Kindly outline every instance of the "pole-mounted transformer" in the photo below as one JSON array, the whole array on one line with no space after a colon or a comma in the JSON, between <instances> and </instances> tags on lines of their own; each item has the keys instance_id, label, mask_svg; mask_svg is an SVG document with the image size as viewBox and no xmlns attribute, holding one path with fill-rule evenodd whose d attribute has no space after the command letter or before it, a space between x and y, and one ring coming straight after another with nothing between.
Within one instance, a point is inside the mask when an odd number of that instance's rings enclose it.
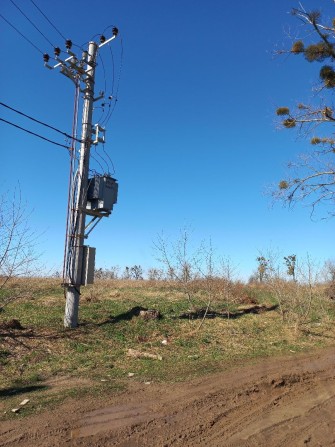
<instances>
[{"instance_id":1,"label":"pole-mounted transformer","mask_svg":"<svg viewBox=\"0 0 335 447\"><path fill-rule=\"evenodd\" d=\"M102 217L111 213L113 209L113 205L117 203L118 187L117 180L108 175L96 175L88 180L88 184L87 197L86 214L95 215L100 214Z\"/></svg>"}]
</instances>

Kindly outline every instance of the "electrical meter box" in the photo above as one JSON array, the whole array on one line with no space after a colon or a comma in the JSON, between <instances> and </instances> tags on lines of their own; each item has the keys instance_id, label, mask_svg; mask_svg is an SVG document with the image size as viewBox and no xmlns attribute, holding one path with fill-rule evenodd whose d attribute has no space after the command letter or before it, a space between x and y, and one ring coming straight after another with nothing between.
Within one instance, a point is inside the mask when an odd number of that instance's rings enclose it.
<instances>
[{"instance_id":1,"label":"electrical meter box","mask_svg":"<svg viewBox=\"0 0 335 447\"><path fill-rule=\"evenodd\" d=\"M81 285L85 286L89 284L93 284L94 282L95 260L96 248L84 245L83 248L83 261L82 270L81 281Z\"/></svg>"},{"instance_id":2,"label":"electrical meter box","mask_svg":"<svg viewBox=\"0 0 335 447\"><path fill-rule=\"evenodd\" d=\"M116 180L110 176L106 175L99 176L95 176L89 179L88 183L87 200L87 213L89 214L90 209L95 214L101 212L108 213L108 214L112 211L114 203L117 203L118 188L118 184Z\"/></svg>"}]
</instances>

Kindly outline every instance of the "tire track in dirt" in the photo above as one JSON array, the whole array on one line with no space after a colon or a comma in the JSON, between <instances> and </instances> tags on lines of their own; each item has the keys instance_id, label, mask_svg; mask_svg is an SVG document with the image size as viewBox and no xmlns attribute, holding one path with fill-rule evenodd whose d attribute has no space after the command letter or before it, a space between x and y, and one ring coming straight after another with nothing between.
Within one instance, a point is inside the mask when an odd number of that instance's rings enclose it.
<instances>
[{"instance_id":1,"label":"tire track in dirt","mask_svg":"<svg viewBox=\"0 0 335 447\"><path fill-rule=\"evenodd\" d=\"M214 377L219 380L215 385L202 384L197 387L196 393L184 390L174 399L170 400L167 411L169 418L158 418L151 414L149 418L154 419L145 425L121 432L119 437L128 439L125 444L117 441L111 445L150 445L171 445L199 446L203 445L220 446L229 446L270 445L311 445L313 437L308 431L315 435L321 423L326 426L323 431L323 443L319 444L319 433L315 445L332 445L332 425L335 389L333 372L334 356L332 351L331 357L321 359L306 358L296 365L292 363L292 358L288 360L282 374L278 374L278 369L283 369L282 365L265 363L262 373L267 369L260 379L259 374L261 365L237 372L232 376ZM319 413L323 409L323 421L314 413ZM210 391L209 388L218 388L220 390ZM171 428L166 430L166 424Z\"/></svg>"},{"instance_id":2,"label":"tire track in dirt","mask_svg":"<svg viewBox=\"0 0 335 447\"><path fill-rule=\"evenodd\" d=\"M113 447L172 447L176 446L195 447L205 446L216 447L266 447L273 446L298 447L335 446L335 348L306 354L296 354L285 357L262 360L181 384L153 384L149 386L133 383L132 388L120 395L97 401L88 399L77 402L69 401L60 407L55 414L36 415L18 422L6 421L0 428L0 444L6 447L29 446Z\"/></svg>"}]
</instances>

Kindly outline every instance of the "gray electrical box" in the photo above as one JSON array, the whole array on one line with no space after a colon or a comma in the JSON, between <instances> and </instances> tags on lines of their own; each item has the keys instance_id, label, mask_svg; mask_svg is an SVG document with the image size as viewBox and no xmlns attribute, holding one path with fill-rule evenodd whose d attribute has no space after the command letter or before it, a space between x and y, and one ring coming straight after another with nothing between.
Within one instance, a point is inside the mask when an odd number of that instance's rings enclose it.
<instances>
[{"instance_id":1,"label":"gray electrical box","mask_svg":"<svg viewBox=\"0 0 335 447\"><path fill-rule=\"evenodd\" d=\"M83 263L82 268L81 285L85 286L89 284L93 284L94 282L95 260L96 248L84 245L83 248Z\"/></svg>"},{"instance_id":2,"label":"gray electrical box","mask_svg":"<svg viewBox=\"0 0 335 447\"><path fill-rule=\"evenodd\" d=\"M114 203L117 203L118 188L118 184L116 180L110 176L106 175L100 176L95 176L89 179L88 183L87 200L87 214L90 214L90 211L93 211L92 215L101 212L108 213L108 214L112 211Z\"/></svg>"}]
</instances>

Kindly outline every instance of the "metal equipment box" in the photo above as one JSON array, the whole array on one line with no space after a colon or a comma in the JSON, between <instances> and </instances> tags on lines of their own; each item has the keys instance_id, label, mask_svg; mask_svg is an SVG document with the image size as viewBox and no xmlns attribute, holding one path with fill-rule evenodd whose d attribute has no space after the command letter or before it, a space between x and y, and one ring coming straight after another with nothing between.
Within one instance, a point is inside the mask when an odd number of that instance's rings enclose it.
<instances>
[{"instance_id":1,"label":"metal equipment box","mask_svg":"<svg viewBox=\"0 0 335 447\"><path fill-rule=\"evenodd\" d=\"M90 210L100 212L98 211L108 212L112 211L114 203L117 203L118 185L117 180L107 175L103 175L101 176L95 176L89 179L88 185L89 183L87 194L87 209Z\"/></svg>"},{"instance_id":2,"label":"metal equipment box","mask_svg":"<svg viewBox=\"0 0 335 447\"><path fill-rule=\"evenodd\" d=\"M96 248L84 245L83 248L83 261L82 270L81 281L81 285L85 286L89 284L93 284L94 282L95 260Z\"/></svg>"}]
</instances>

